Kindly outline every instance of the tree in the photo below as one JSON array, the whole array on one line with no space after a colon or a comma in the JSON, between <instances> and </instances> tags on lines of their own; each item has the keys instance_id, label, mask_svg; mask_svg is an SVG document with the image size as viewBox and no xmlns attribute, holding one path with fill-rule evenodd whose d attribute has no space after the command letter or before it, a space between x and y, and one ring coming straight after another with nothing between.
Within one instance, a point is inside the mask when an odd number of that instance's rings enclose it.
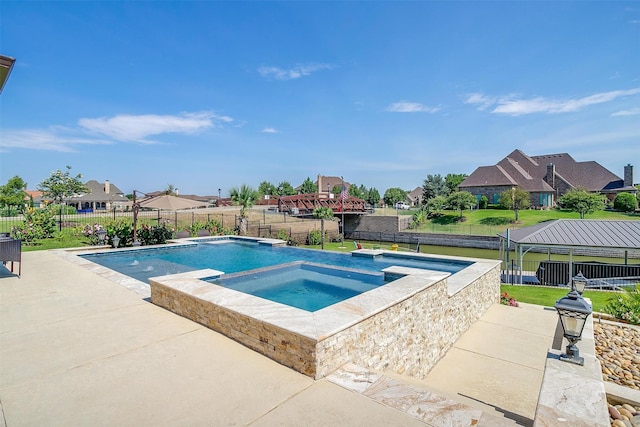
<instances>
[{"instance_id":1,"label":"tree","mask_svg":"<svg viewBox=\"0 0 640 427\"><path fill-rule=\"evenodd\" d=\"M23 179L16 175L12 178L8 180L7 184L0 186L0 206L5 206L8 208L15 205L21 213L24 209L27 193L25 192L26 184Z\"/></svg>"},{"instance_id":2,"label":"tree","mask_svg":"<svg viewBox=\"0 0 640 427\"><path fill-rule=\"evenodd\" d=\"M384 196L384 200L386 204L392 206L396 203L400 201L405 201L407 196L408 192L400 188L394 187L396 188L390 188L386 190Z\"/></svg>"},{"instance_id":3,"label":"tree","mask_svg":"<svg viewBox=\"0 0 640 427\"><path fill-rule=\"evenodd\" d=\"M614 210L621 212L632 212L636 210L638 206L638 201L636 196L630 193L624 192L620 192L616 197L614 201Z\"/></svg>"},{"instance_id":4,"label":"tree","mask_svg":"<svg viewBox=\"0 0 640 427\"><path fill-rule=\"evenodd\" d=\"M473 207L477 202L476 197L470 193L466 191L460 191L450 194L447 198L447 203L450 208L454 209L459 210L460 214L461 221L463 217L463 210Z\"/></svg>"},{"instance_id":5,"label":"tree","mask_svg":"<svg viewBox=\"0 0 640 427\"><path fill-rule=\"evenodd\" d=\"M446 208L447 204L447 198L443 196L435 196L427 201L426 207L428 212L432 212L436 214L440 214L440 212Z\"/></svg>"},{"instance_id":6,"label":"tree","mask_svg":"<svg viewBox=\"0 0 640 427\"><path fill-rule=\"evenodd\" d=\"M446 184L445 180L443 178L440 174L434 175L429 174L423 183L423 203L426 204L428 200L434 197L439 196L448 196L450 193L450 191Z\"/></svg>"},{"instance_id":7,"label":"tree","mask_svg":"<svg viewBox=\"0 0 640 427\"><path fill-rule=\"evenodd\" d=\"M275 195L276 193L276 188L274 185L267 181L262 181L259 185L257 192L262 196L269 195Z\"/></svg>"},{"instance_id":8,"label":"tree","mask_svg":"<svg viewBox=\"0 0 640 427\"><path fill-rule=\"evenodd\" d=\"M178 189L172 184L168 184L168 185L165 191L165 194L170 195L176 195L178 191Z\"/></svg>"},{"instance_id":9,"label":"tree","mask_svg":"<svg viewBox=\"0 0 640 427\"><path fill-rule=\"evenodd\" d=\"M302 194L309 194L316 193L317 191L317 187L309 177L307 177L303 182L300 188L301 195Z\"/></svg>"},{"instance_id":10,"label":"tree","mask_svg":"<svg viewBox=\"0 0 640 427\"><path fill-rule=\"evenodd\" d=\"M445 175L445 184L448 190L449 190L449 194L458 191L459 186L464 180L467 176L466 174L450 174L452 173Z\"/></svg>"},{"instance_id":11,"label":"tree","mask_svg":"<svg viewBox=\"0 0 640 427\"><path fill-rule=\"evenodd\" d=\"M377 189L372 187L367 192L365 196L365 201L374 207L378 205L380 202L381 197Z\"/></svg>"},{"instance_id":12,"label":"tree","mask_svg":"<svg viewBox=\"0 0 640 427\"><path fill-rule=\"evenodd\" d=\"M351 185L348 192L350 197L354 197L356 198L363 199L364 197L364 193L362 189L362 184L359 188L357 185Z\"/></svg>"},{"instance_id":13,"label":"tree","mask_svg":"<svg viewBox=\"0 0 640 427\"><path fill-rule=\"evenodd\" d=\"M321 220L321 247L324 251L325 235L325 230L324 223L325 219L333 220L334 216L333 210L328 207L321 207L314 208L313 214L314 218Z\"/></svg>"},{"instance_id":14,"label":"tree","mask_svg":"<svg viewBox=\"0 0 640 427\"><path fill-rule=\"evenodd\" d=\"M278 186L276 190L276 194L280 196L288 196L297 194L297 192L288 181L283 181L278 184Z\"/></svg>"},{"instance_id":15,"label":"tree","mask_svg":"<svg viewBox=\"0 0 640 427\"><path fill-rule=\"evenodd\" d=\"M598 210L603 210L605 206L603 194L597 193L591 193L583 189L574 189L569 191L559 198L558 202L562 207L578 213L580 214L580 219L584 219L584 215L593 213Z\"/></svg>"},{"instance_id":16,"label":"tree","mask_svg":"<svg viewBox=\"0 0 640 427\"><path fill-rule=\"evenodd\" d=\"M251 208L259 197L259 193L249 186L243 184L240 188L234 187L230 189L230 197L234 205L238 205L241 206L240 215L240 224L239 231L241 235L246 233L248 227L247 214L247 209Z\"/></svg>"},{"instance_id":17,"label":"tree","mask_svg":"<svg viewBox=\"0 0 640 427\"><path fill-rule=\"evenodd\" d=\"M38 184L37 188L46 196L50 198L55 202L61 204L64 199L74 195L88 192L89 190L81 181L82 175L78 174L74 177L70 175L71 166L66 166L66 171L64 172L57 170L51 173L49 177Z\"/></svg>"},{"instance_id":18,"label":"tree","mask_svg":"<svg viewBox=\"0 0 640 427\"><path fill-rule=\"evenodd\" d=\"M507 190L500 194L499 199L499 206L505 209L509 209L514 211L515 215L515 221L517 222L519 219L519 211L522 209L527 209L530 205L530 194L522 189L515 187L514 186L511 190Z\"/></svg>"}]
</instances>

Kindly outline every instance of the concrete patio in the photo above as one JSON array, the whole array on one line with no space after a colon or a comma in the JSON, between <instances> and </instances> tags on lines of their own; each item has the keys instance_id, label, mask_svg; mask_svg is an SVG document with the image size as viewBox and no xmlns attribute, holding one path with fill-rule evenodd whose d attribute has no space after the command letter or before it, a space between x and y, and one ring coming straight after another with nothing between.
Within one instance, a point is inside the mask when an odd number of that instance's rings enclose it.
<instances>
[{"instance_id":1,"label":"concrete patio","mask_svg":"<svg viewBox=\"0 0 640 427\"><path fill-rule=\"evenodd\" d=\"M315 426L427 425L432 426L469 425L485 426L532 425L548 349L552 346L557 317L555 311L528 305L516 308L495 304L454 346L423 380L346 366L319 382L283 366L211 330L151 304L134 292L64 259L52 251L24 252L22 278L16 278L3 268L0 272L0 399L2 414L0 425L118 425Z\"/></svg>"}]
</instances>

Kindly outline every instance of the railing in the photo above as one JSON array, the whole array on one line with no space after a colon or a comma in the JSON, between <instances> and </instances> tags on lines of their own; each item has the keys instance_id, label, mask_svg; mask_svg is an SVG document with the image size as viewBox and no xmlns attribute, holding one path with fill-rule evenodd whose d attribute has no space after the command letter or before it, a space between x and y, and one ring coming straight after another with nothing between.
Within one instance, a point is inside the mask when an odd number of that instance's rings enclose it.
<instances>
[{"instance_id":1,"label":"railing","mask_svg":"<svg viewBox=\"0 0 640 427\"><path fill-rule=\"evenodd\" d=\"M572 278L581 273L587 278L587 288L607 290L617 290L640 283L640 264L611 264L595 262L572 262L572 272L569 272L569 261L523 261L521 270L515 260L511 260L508 266L503 261L502 282L512 284L530 284L550 286L566 286L571 283Z\"/></svg>"}]
</instances>

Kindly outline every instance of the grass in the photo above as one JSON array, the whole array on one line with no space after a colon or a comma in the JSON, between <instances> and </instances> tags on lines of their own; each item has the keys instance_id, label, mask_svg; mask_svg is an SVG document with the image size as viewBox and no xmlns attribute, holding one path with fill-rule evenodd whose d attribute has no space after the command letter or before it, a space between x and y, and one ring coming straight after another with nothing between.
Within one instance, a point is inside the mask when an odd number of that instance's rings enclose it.
<instances>
[{"instance_id":1,"label":"grass","mask_svg":"<svg viewBox=\"0 0 640 427\"><path fill-rule=\"evenodd\" d=\"M567 295L569 288L559 288L535 286L531 286L501 285L501 293L507 292L509 296L514 298L519 302L539 305L553 307L557 300ZM600 291L586 290L583 296L591 300L594 312L602 312L602 310L610 298L620 295L618 292Z\"/></svg>"},{"instance_id":2,"label":"grass","mask_svg":"<svg viewBox=\"0 0 640 427\"><path fill-rule=\"evenodd\" d=\"M543 222L559 219L579 219L579 213L559 209L543 210L526 209L519 212L519 219L516 223L514 211L493 208L487 209L467 210L463 211L464 221L459 222L459 211L443 211L441 216L428 221L417 229L411 231L422 232L469 234L486 235L493 235L508 228L518 228L530 226ZM598 211L590 215L586 215L585 219L624 220L640 220L640 214L615 212L611 211ZM395 215L395 210L387 209L377 209L376 214ZM413 215L415 209L407 211L398 211L398 215Z\"/></svg>"}]
</instances>

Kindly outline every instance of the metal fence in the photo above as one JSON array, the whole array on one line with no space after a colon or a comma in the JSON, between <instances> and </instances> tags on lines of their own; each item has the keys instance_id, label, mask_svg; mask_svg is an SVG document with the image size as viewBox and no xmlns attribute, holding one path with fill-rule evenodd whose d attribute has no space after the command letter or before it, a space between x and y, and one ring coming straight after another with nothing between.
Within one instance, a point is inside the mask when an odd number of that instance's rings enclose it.
<instances>
[{"instance_id":1,"label":"metal fence","mask_svg":"<svg viewBox=\"0 0 640 427\"><path fill-rule=\"evenodd\" d=\"M221 233L230 234L236 232L240 224L239 209L228 209L216 211L196 210L185 211L140 210L138 214L138 225L163 225L172 230L176 234L196 236L202 231L212 230ZM289 241L294 244L303 244L307 243L310 231L315 228L317 220L294 217L271 210L249 210L247 214L248 222L247 235L255 237L272 238L281 238ZM87 226L99 225L103 227L114 221L123 221L133 225L133 211L111 210L113 211L98 210L86 212L62 213L55 216L56 230L61 231L79 232ZM28 226L23 215L16 215L7 217L0 217L0 232L10 233L14 227L19 228ZM339 235L333 231L326 231L327 240L335 240Z\"/></svg>"},{"instance_id":2,"label":"metal fence","mask_svg":"<svg viewBox=\"0 0 640 427\"><path fill-rule=\"evenodd\" d=\"M587 278L587 287L592 289L613 290L618 290L626 286L632 286L640 283L640 264L618 264L595 262L572 262L570 271L569 262L545 260L541 261L523 261L521 270L514 259L507 265L503 261L502 282L512 284L528 284L550 286L568 286L571 282L572 278L581 273Z\"/></svg>"}]
</instances>

